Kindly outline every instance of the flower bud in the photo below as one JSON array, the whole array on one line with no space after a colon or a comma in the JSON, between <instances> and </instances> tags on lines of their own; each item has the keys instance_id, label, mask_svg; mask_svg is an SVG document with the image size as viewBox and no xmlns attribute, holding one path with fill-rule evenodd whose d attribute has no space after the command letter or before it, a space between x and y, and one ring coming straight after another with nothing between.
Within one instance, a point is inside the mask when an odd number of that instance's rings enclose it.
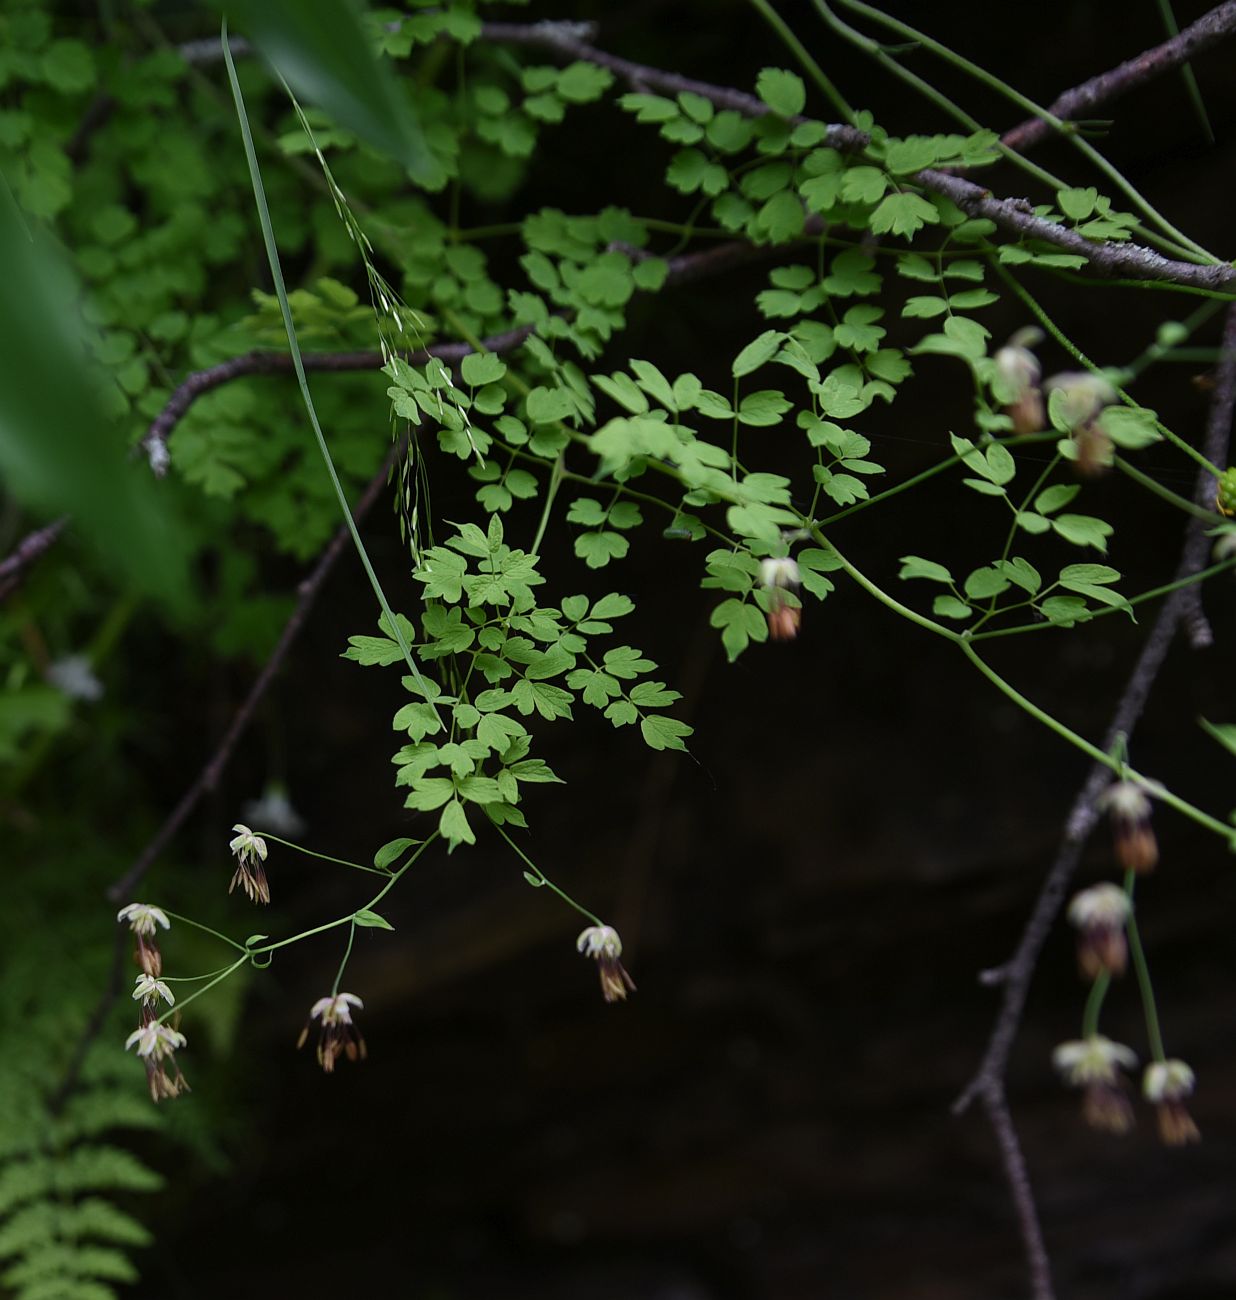
<instances>
[{"instance_id":1,"label":"flower bud","mask_svg":"<svg viewBox=\"0 0 1236 1300\"><path fill-rule=\"evenodd\" d=\"M1194 1091L1195 1077L1191 1068L1181 1059L1152 1062L1146 1069L1143 1079L1143 1094L1156 1108L1160 1137L1166 1145L1178 1146L1200 1141L1200 1133L1184 1102Z\"/></svg>"},{"instance_id":2,"label":"flower bud","mask_svg":"<svg viewBox=\"0 0 1236 1300\"><path fill-rule=\"evenodd\" d=\"M352 1018L352 1007L363 1009L363 1001L356 995L344 992L320 998L312 1006L309 1018L298 1039L297 1048L302 1047L307 1039L311 1021L320 1020L317 1059L324 1072L332 1072L339 1055L345 1055L350 1062L367 1058L367 1047Z\"/></svg>"},{"instance_id":3,"label":"flower bud","mask_svg":"<svg viewBox=\"0 0 1236 1300\"><path fill-rule=\"evenodd\" d=\"M996 379L993 390L1005 414L1011 419L1014 432L1019 434L1039 432L1046 424L1042 392L1040 386L1041 366L1031 348L1042 339L1042 332L1032 326L1014 334L1006 345L994 354Z\"/></svg>"},{"instance_id":4,"label":"flower bud","mask_svg":"<svg viewBox=\"0 0 1236 1300\"><path fill-rule=\"evenodd\" d=\"M595 925L584 929L577 938L577 951L586 956L595 959L598 965L603 996L607 1003L625 999L628 990L635 991L636 986L621 962L622 944L619 935L611 926Z\"/></svg>"},{"instance_id":5,"label":"flower bud","mask_svg":"<svg viewBox=\"0 0 1236 1300\"><path fill-rule=\"evenodd\" d=\"M267 854L266 842L243 824L236 824L232 829L239 833L230 841L229 848L236 855L238 866L229 886L229 894L240 884L251 901L270 904L270 890L263 864Z\"/></svg>"},{"instance_id":6,"label":"flower bud","mask_svg":"<svg viewBox=\"0 0 1236 1300\"><path fill-rule=\"evenodd\" d=\"M796 595L800 582L800 571L795 560L787 556L764 558L760 565L760 583L766 595L765 610L770 639L780 641L796 639L801 621L801 608Z\"/></svg>"},{"instance_id":7,"label":"flower bud","mask_svg":"<svg viewBox=\"0 0 1236 1300\"><path fill-rule=\"evenodd\" d=\"M1060 398L1049 406L1070 432L1075 453L1075 464L1079 473L1090 478L1103 472L1111 465L1112 441L1102 427L1101 410L1117 399L1116 389L1104 376L1088 372L1063 372L1048 379L1044 387L1050 396L1059 392Z\"/></svg>"},{"instance_id":8,"label":"flower bud","mask_svg":"<svg viewBox=\"0 0 1236 1300\"><path fill-rule=\"evenodd\" d=\"M1084 978L1092 980L1105 971L1117 976L1123 974L1127 963L1127 946L1125 927L1132 911L1131 902L1124 890L1113 884L1103 883L1082 891L1073 898L1068 909L1068 919L1078 930L1078 956L1079 968Z\"/></svg>"},{"instance_id":9,"label":"flower bud","mask_svg":"<svg viewBox=\"0 0 1236 1300\"><path fill-rule=\"evenodd\" d=\"M1154 869L1158 861L1158 845L1151 823L1151 803L1143 788L1135 782L1119 781L1109 786L1098 801L1099 810L1108 812L1113 834L1113 842L1116 857L1123 869L1145 874Z\"/></svg>"},{"instance_id":10,"label":"flower bud","mask_svg":"<svg viewBox=\"0 0 1236 1300\"><path fill-rule=\"evenodd\" d=\"M1053 1063L1068 1085L1083 1088L1083 1116L1090 1127L1120 1135L1126 1133L1134 1124L1132 1108L1125 1091L1120 1069L1132 1069L1137 1063L1136 1055L1128 1047L1096 1034L1084 1040L1075 1040L1061 1044L1053 1051Z\"/></svg>"}]
</instances>

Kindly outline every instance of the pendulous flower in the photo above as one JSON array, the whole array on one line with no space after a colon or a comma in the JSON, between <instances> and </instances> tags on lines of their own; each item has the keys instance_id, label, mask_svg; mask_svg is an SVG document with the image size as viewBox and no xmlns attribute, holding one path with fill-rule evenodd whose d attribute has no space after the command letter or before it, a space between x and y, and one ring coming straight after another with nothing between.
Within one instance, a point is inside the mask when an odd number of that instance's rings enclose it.
<instances>
[{"instance_id":1,"label":"pendulous flower","mask_svg":"<svg viewBox=\"0 0 1236 1300\"><path fill-rule=\"evenodd\" d=\"M309 1019L298 1038L297 1047L302 1047L307 1039L311 1021L320 1020L317 1060L325 1072L333 1072L336 1060L342 1053L351 1061L366 1059L367 1053L365 1042L352 1020L352 1006L363 1010L363 1003L360 997L347 992L319 998L312 1006Z\"/></svg>"},{"instance_id":2,"label":"pendulous flower","mask_svg":"<svg viewBox=\"0 0 1236 1300\"><path fill-rule=\"evenodd\" d=\"M145 1027L156 1019L156 1013L161 999L171 1006L175 1001L174 996L166 983L145 972L135 977L135 987L131 997L140 1002L140 1026Z\"/></svg>"},{"instance_id":3,"label":"pendulous flower","mask_svg":"<svg viewBox=\"0 0 1236 1300\"><path fill-rule=\"evenodd\" d=\"M1100 797L1098 807L1107 813L1111 822L1116 858L1124 869L1140 873L1152 871L1158 861L1158 845L1151 823L1151 802L1144 789L1135 782L1118 781L1109 786Z\"/></svg>"},{"instance_id":4,"label":"pendulous flower","mask_svg":"<svg viewBox=\"0 0 1236 1300\"><path fill-rule=\"evenodd\" d=\"M1094 476L1104 472L1111 466L1112 440L1102 427L1102 409L1116 401L1117 393L1110 381L1103 376L1089 372L1064 372L1047 379L1045 389L1049 395L1059 392L1062 398L1053 408L1070 432L1075 452L1075 462L1078 472L1085 476Z\"/></svg>"},{"instance_id":5,"label":"pendulous flower","mask_svg":"<svg viewBox=\"0 0 1236 1300\"><path fill-rule=\"evenodd\" d=\"M1184 1102L1194 1091L1195 1077L1191 1068L1181 1059L1154 1062L1147 1066L1143 1079L1143 1091L1145 1098L1155 1106L1161 1139L1167 1145L1178 1146L1200 1141L1200 1133Z\"/></svg>"},{"instance_id":6,"label":"pendulous flower","mask_svg":"<svg viewBox=\"0 0 1236 1300\"><path fill-rule=\"evenodd\" d=\"M1042 332L1033 326L1016 332L994 356L996 373L995 396L1002 404L1003 413L1011 419L1014 433L1021 434L1039 432L1047 425L1040 385L1041 366L1032 349L1042 338Z\"/></svg>"},{"instance_id":7,"label":"pendulous flower","mask_svg":"<svg viewBox=\"0 0 1236 1300\"><path fill-rule=\"evenodd\" d=\"M766 617L770 638L775 641L796 639L801 621L801 608L796 594L800 584L800 570L795 560L788 557L766 557L760 563L760 580L762 588L767 594Z\"/></svg>"},{"instance_id":8,"label":"pendulous flower","mask_svg":"<svg viewBox=\"0 0 1236 1300\"><path fill-rule=\"evenodd\" d=\"M1134 1121L1131 1105L1125 1091L1120 1069L1133 1069L1137 1062L1136 1054L1128 1047L1096 1034L1086 1039L1062 1043L1053 1052L1053 1064L1069 1085L1083 1088L1083 1114L1086 1122L1094 1128L1120 1135L1127 1133Z\"/></svg>"},{"instance_id":9,"label":"pendulous flower","mask_svg":"<svg viewBox=\"0 0 1236 1300\"><path fill-rule=\"evenodd\" d=\"M142 1025L127 1037L125 1048L136 1047L137 1056L145 1063L152 1100L157 1101L173 1098L189 1090L189 1086L175 1059L175 1051L186 1044L185 1036L169 1026L153 1020ZM168 1065L174 1070L174 1074L168 1074Z\"/></svg>"},{"instance_id":10,"label":"pendulous flower","mask_svg":"<svg viewBox=\"0 0 1236 1300\"><path fill-rule=\"evenodd\" d=\"M636 986L621 962L622 945L619 935L612 927L605 925L588 926L577 938L577 949L580 953L597 961L604 1000L608 1003L625 999L628 991L636 991Z\"/></svg>"},{"instance_id":11,"label":"pendulous flower","mask_svg":"<svg viewBox=\"0 0 1236 1300\"><path fill-rule=\"evenodd\" d=\"M238 866L229 886L229 895L240 883L251 901L270 904L270 890L263 863L267 855L267 847L264 839L252 832L249 827L237 823L232 829L238 833L230 842L229 849L237 857Z\"/></svg>"},{"instance_id":12,"label":"pendulous flower","mask_svg":"<svg viewBox=\"0 0 1236 1300\"><path fill-rule=\"evenodd\" d=\"M1125 926L1132 912L1131 901L1123 889L1110 882L1088 888L1075 895L1068 908L1068 919L1078 930L1078 962L1082 976L1093 981L1103 970L1115 975L1123 975L1127 962L1127 945Z\"/></svg>"},{"instance_id":13,"label":"pendulous flower","mask_svg":"<svg viewBox=\"0 0 1236 1300\"><path fill-rule=\"evenodd\" d=\"M117 915L117 922L127 921L136 939L134 958L145 974L157 979L162 969L161 953L155 941L158 926L169 930L170 922L162 909L151 905L132 903L120 909Z\"/></svg>"}]
</instances>

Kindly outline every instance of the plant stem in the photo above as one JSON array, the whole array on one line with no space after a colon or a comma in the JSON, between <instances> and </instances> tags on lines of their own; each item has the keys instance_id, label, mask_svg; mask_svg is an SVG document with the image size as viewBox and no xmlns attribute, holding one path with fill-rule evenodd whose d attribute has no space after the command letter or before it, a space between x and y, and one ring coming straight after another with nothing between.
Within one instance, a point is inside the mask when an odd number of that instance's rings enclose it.
<instances>
[{"instance_id":1,"label":"plant stem","mask_svg":"<svg viewBox=\"0 0 1236 1300\"><path fill-rule=\"evenodd\" d=\"M171 919L209 934L239 951L247 951L243 945L223 934L191 918L184 916L163 908L164 913Z\"/></svg>"},{"instance_id":2,"label":"plant stem","mask_svg":"<svg viewBox=\"0 0 1236 1300\"><path fill-rule=\"evenodd\" d=\"M352 951L356 928L355 916L353 916L349 930L349 935L344 954L336 975L331 991L332 998L338 994L339 986Z\"/></svg>"},{"instance_id":3,"label":"plant stem","mask_svg":"<svg viewBox=\"0 0 1236 1300\"><path fill-rule=\"evenodd\" d=\"M542 885L548 887L575 910L598 927L604 924L598 917L567 894L543 873L519 847L502 826L495 823L495 827L500 835L526 865Z\"/></svg>"},{"instance_id":4,"label":"plant stem","mask_svg":"<svg viewBox=\"0 0 1236 1300\"><path fill-rule=\"evenodd\" d=\"M1154 1060L1160 1062L1166 1059L1153 988L1136 918L1135 912L1131 912L1126 924L1129 949L1139 988L1145 1020L1149 1047ZM1124 886L1126 894L1132 901L1135 884L1135 873L1128 871L1125 877Z\"/></svg>"},{"instance_id":5,"label":"plant stem","mask_svg":"<svg viewBox=\"0 0 1236 1300\"><path fill-rule=\"evenodd\" d=\"M227 39L227 24L224 18L221 36L223 51L237 113L269 265L302 398L342 514L361 562L390 629L416 682L424 690L424 682L364 547L335 467L312 401L283 277L271 219L242 94ZM431 710L441 722L431 697L426 695Z\"/></svg>"},{"instance_id":6,"label":"plant stem","mask_svg":"<svg viewBox=\"0 0 1236 1300\"><path fill-rule=\"evenodd\" d=\"M378 874L385 877L388 873L384 870L317 852L268 832L264 830L255 830L254 834L262 838L270 840L290 848L303 854L317 859L373 874Z\"/></svg>"}]
</instances>

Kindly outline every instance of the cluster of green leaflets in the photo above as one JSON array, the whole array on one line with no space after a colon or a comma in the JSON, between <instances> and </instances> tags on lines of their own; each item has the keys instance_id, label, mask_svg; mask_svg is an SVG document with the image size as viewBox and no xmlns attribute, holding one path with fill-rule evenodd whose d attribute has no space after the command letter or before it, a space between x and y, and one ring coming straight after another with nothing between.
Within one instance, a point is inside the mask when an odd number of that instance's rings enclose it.
<instances>
[{"instance_id":1,"label":"cluster of green leaflets","mask_svg":"<svg viewBox=\"0 0 1236 1300\"><path fill-rule=\"evenodd\" d=\"M524 827L520 786L561 780L541 758L529 757L534 737L523 720L571 719L578 700L600 710L615 728L638 723L645 742L653 749L682 749L692 728L660 711L681 697L662 683L646 677L657 665L628 644L597 649L592 639L613 634L613 621L635 608L628 596L612 593L595 600L583 595L566 596L556 607L538 604L535 589L544 583L534 556L505 544L501 515L492 513L486 530L466 523L443 545L427 548L414 575L423 591L420 640L414 620L397 615L405 639L421 661L440 669L440 680L429 672L402 678L403 687L413 698L398 709L391 725L410 740L394 754L397 787L409 787L404 805L420 812L437 812L437 829L451 847L476 841L469 813L485 815L496 824ZM403 665L403 650L382 619L379 636L353 636L344 657L366 666Z\"/></svg>"},{"instance_id":2,"label":"cluster of green leaflets","mask_svg":"<svg viewBox=\"0 0 1236 1300\"><path fill-rule=\"evenodd\" d=\"M869 414L897 401L917 367L961 364L957 390L974 393L972 437L946 431L914 409L914 427L956 464L937 486L971 508L975 554L963 567L906 555L899 574L909 603L929 589L931 616L972 631L1045 621L1066 628L1108 609L1132 610L1106 557L1112 534L1070 466L1076 431L1059 393L1047 405L1059 443L1026 459L1004 408L1012 401L984 314L1021 266L1074 272L1085 259L1030 238L1008 239L915 181L923 168L979 168L999 158L994 133L890 136L865 112L855 122L868 145L844 150L826 122L809 117L806 86L791 70L764 68L753 87L765 112L746 114L697 94L623 93L610 71L581 60L553 67L530 50L483 41L480 5L438 0L366 15L372 44L397 66L428 152L414 192L404 169L313 106L300 117L256 60L241 64L279 249L302 278L289 300L305 350L389 350L382 372L313 376L313 397L339 477L352 494L379 469L391 431L410 434L419 474L468 476L478 509L437 546L413 510L415 608L350 641L349 660L400 669L395 785L452 847L473 842L484 823L523 828L525 787L561 779L534 750L539 731L587 706L657 750L682 750L692 728L669 713L679 694L651 676L657 664L613 633L635 605L621 590L546 598L538 553L548 511L567 522L581 587L626 557L638 529L657 529L668 553L665 581L696 581L718 596L710 617L730 660L766 639L775 605L827 599L854 536L886 473L873 451ZM282 319L256 245L248 175L217 66L195 67L154 29L117 24L105 43L58 32L44 0L21 0L0 17L0 165L28 219L49 224L70 251L85 291L98 381L121 438L138 442L183 376L258 348L285 348ZM266 654L291 605L270 591L257 557L272 547L306 561L339 525L336 504L290 382L263 375L225 384L199 398L169 436L167 492L177 492L207 579L186 616L185 632L217 657ZM155 1185L117 1155L74 1175L74 1147L106 1126L101 1099L92 1121L72 1111L25 1147L3 1149L0 1257L18 1261L5 1280L24 1296L104 1297L129 1266L106 1251L142 1240L141 1229L90 1194ZM691 254L725 237L754 247L768 268L750 308L750 338L725 365L710 355L677 375L620 350L632 303L672 285L683 253L660 234L668 224ZM564 213L520 194L531 163L580 112L615 111L664 163L666 222L631 214L618 172L612 202L591 213ZM71 726L76 705L30 672L12 615L4 614L0 762ZM30 610L61 653L107 612L94 586L70 573L29 589ZM1126 240L1135 222L1095 189L1065 188L1032 212L1092 240ZM1132 454L1163 436L1155 415L1128 402L1103 413L1104 435ZM470 234L456 219L463 201L513 208L518 221ZM407 308L376 323L372 252ZM406 359L429 342L463 342L476 349L457 366ZM769 590L764 561L794 559L799 590ZM483 341L522 327L527 338L497 355ZM78 138L95 97L106 97L105 117Z\"/></svg>"}]
</instances>

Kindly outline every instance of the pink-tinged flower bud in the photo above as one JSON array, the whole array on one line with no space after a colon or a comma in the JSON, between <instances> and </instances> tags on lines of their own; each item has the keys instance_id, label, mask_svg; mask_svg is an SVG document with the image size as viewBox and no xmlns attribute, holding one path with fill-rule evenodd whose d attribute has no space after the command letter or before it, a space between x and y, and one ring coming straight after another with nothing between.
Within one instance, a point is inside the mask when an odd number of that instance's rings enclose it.
<instances>
[{"instance_id":1,"label":"pink-tinged flower bud","mask_svg":"<svg viewBox=\"0 0 1236 1300\"><path fill-rule=\"evenodd\" d=\"M345 1055L349 1061L364 1060L367 1056L367 1048L363 1038L352 1020L352 1006L363 1010L363 1001L356 995L344 992L320 998L312 1006L309 1019L298 1038L297 1047L302 1047L307 1039L312 1020L320 1020L317 1060L325 1072L333 1072L335 1064L340 1055Z\"/></svg>"},{"instance_id":2,"label":"pink-tinged flower bud","mask_svg":"<svg viewBox=\"0 0 1236 1300\"><path fill-rule=\"evenodd\" d=\"M1145 1098L1155 1106L1161 1139L1166 1145L1178 1146L1200 1141L1200 1133L1184 1102L1194 1092L1195 1078L1193 1071L1185 1062L1178 1059L1151 1063L1146 1069L1143 1079L1143 1091Z\"/></svg>"},{"instance_id":3,"label":"pink-tinged flower bud","mask_svg":"<svg viewBox=\"0 0 1236 1300\"><path fill-rule=\"evenodd\" d=\"M1114 849L1117 860L1124 869L1144 874L1154 869L1159 857L1157 842L1151 823L1152 806L1144 788L1135 782L1119 781L1109 786L1100 797L1098 805L1101 811L1107 812L1112 828Z\"/></svg>"},{"instance_id":4,"label":"pink-tinged flower bud","mask_svg":"<svg viewBox=\"0 0 1236 1300\"><path fill-rule=\"evenodd\" d=\"M1042 431L1047 424L1040 384L1041 366L1032 349L1042 338L1041 331L1031 327L1018 331L994 356L996 379L993 387L996 398L1001 404L1003 413L1011 419L1014 433L1022 434Z\"/></svg>"},{"instance_id":5,"label":"pink-tinged flower bud","mask_svg":"<svg viewBox=\"0 0 1236 1300\"><path fill-rule=\"evenodd\" d=\"M251 901L270 904L270 890L263 864L267 854L266 842L243 824L236 824L232 829L238 833L230 842L230 851L237 856L238 866L229 886L229 895L240 883Z\"/></svg>"},{"instance_id":6,"label":"pink-tinged flower bud","mask_svg":"<svg viewBox=\"0 0 1236 1300\"><path fill-rule=\"evenodd\" d=\"M1075 464L1079 474L1091 477L1105 472L1111 465L1112 441L1102 427L1101 412L1104 407L1116 401L1118 393L1105 377L1089 372L1064 372L1048 379L1044 387L1048 394L1061 393L1061 399L1055 403L1055 409L1070 432L1075 452Z\"/></svg>"},{"instance_id":7,"label":"pink-tinged flower bud","mask_svg":"<svg viewBox=\"0 0 1236 1300\"><path fill-rule=\"evenodd\" d=\"M162 909L151 905L132 903L119 910L116 921L127 921L136 941L134 960L146 975L157 979L162 971L161 953L155 941L158 926L168 930L171 924Z\"/></svg>"},{"instance_id":8,"label":"pink-tinged flower bud","mask_svg":"<svg viewBox=\"0 0 1236 1300\"><path fill-rule=\"evenodd\" d=\"M597 961L604 1000L608 1003L625 999L628 991L636 991L636 986L621 962L622 944L618 934L611 926L589 926L579 934L577 941L577 949L580 953Z\"/></svg>"},{"instance_id":9,"label":"pink-tinged flower bud","mask_svg":"<svg viewBox=\"0 0 1236 1300\"><path fill-rule=\"evenodd\" d=\"M1104 971L1118 976L1124 973L1127 962L1127 946L1125 927L1132 911L1131 902L1124 890L1113 884L1105 883L1081 891L1073 898L1068 909L1068 919L1078 930L1078 956L1079 968L1084 978L1092 980Z\"/></svg>"},{"instance_id":10,"label":"pink-tinged flower bud","mask_svg":"<svg viewBox=\"0 0 1236 1300\"><path fill-rule=\"evenodd\" d=\"M800 627L802 611L796 593L800 584L800 572L796 561L789 557L767 557L760 562L760 585L766 594L764 604L770 639L776 641L796 639Z\"/></svg>"},{"instance_id":11,"label":"pink-tinged flower bud","mask_svg":"<svg viewBox=\"0 0 1236 1300\"><path fill-rule=\"evenodd\" d=\"M1124 1089L1124 1082L1119 1070L1135 1068L1138 1059L1131 1049L1098 1034L1084 1040L1076 1040L1060 1044L1053 1053L1053 1064L1068 1085L1083 1088L1083 1116L1090 1127L1120 1135L1126 1133L1134 1124L1132 1108Z\"/></svg>"}]
</instances>

